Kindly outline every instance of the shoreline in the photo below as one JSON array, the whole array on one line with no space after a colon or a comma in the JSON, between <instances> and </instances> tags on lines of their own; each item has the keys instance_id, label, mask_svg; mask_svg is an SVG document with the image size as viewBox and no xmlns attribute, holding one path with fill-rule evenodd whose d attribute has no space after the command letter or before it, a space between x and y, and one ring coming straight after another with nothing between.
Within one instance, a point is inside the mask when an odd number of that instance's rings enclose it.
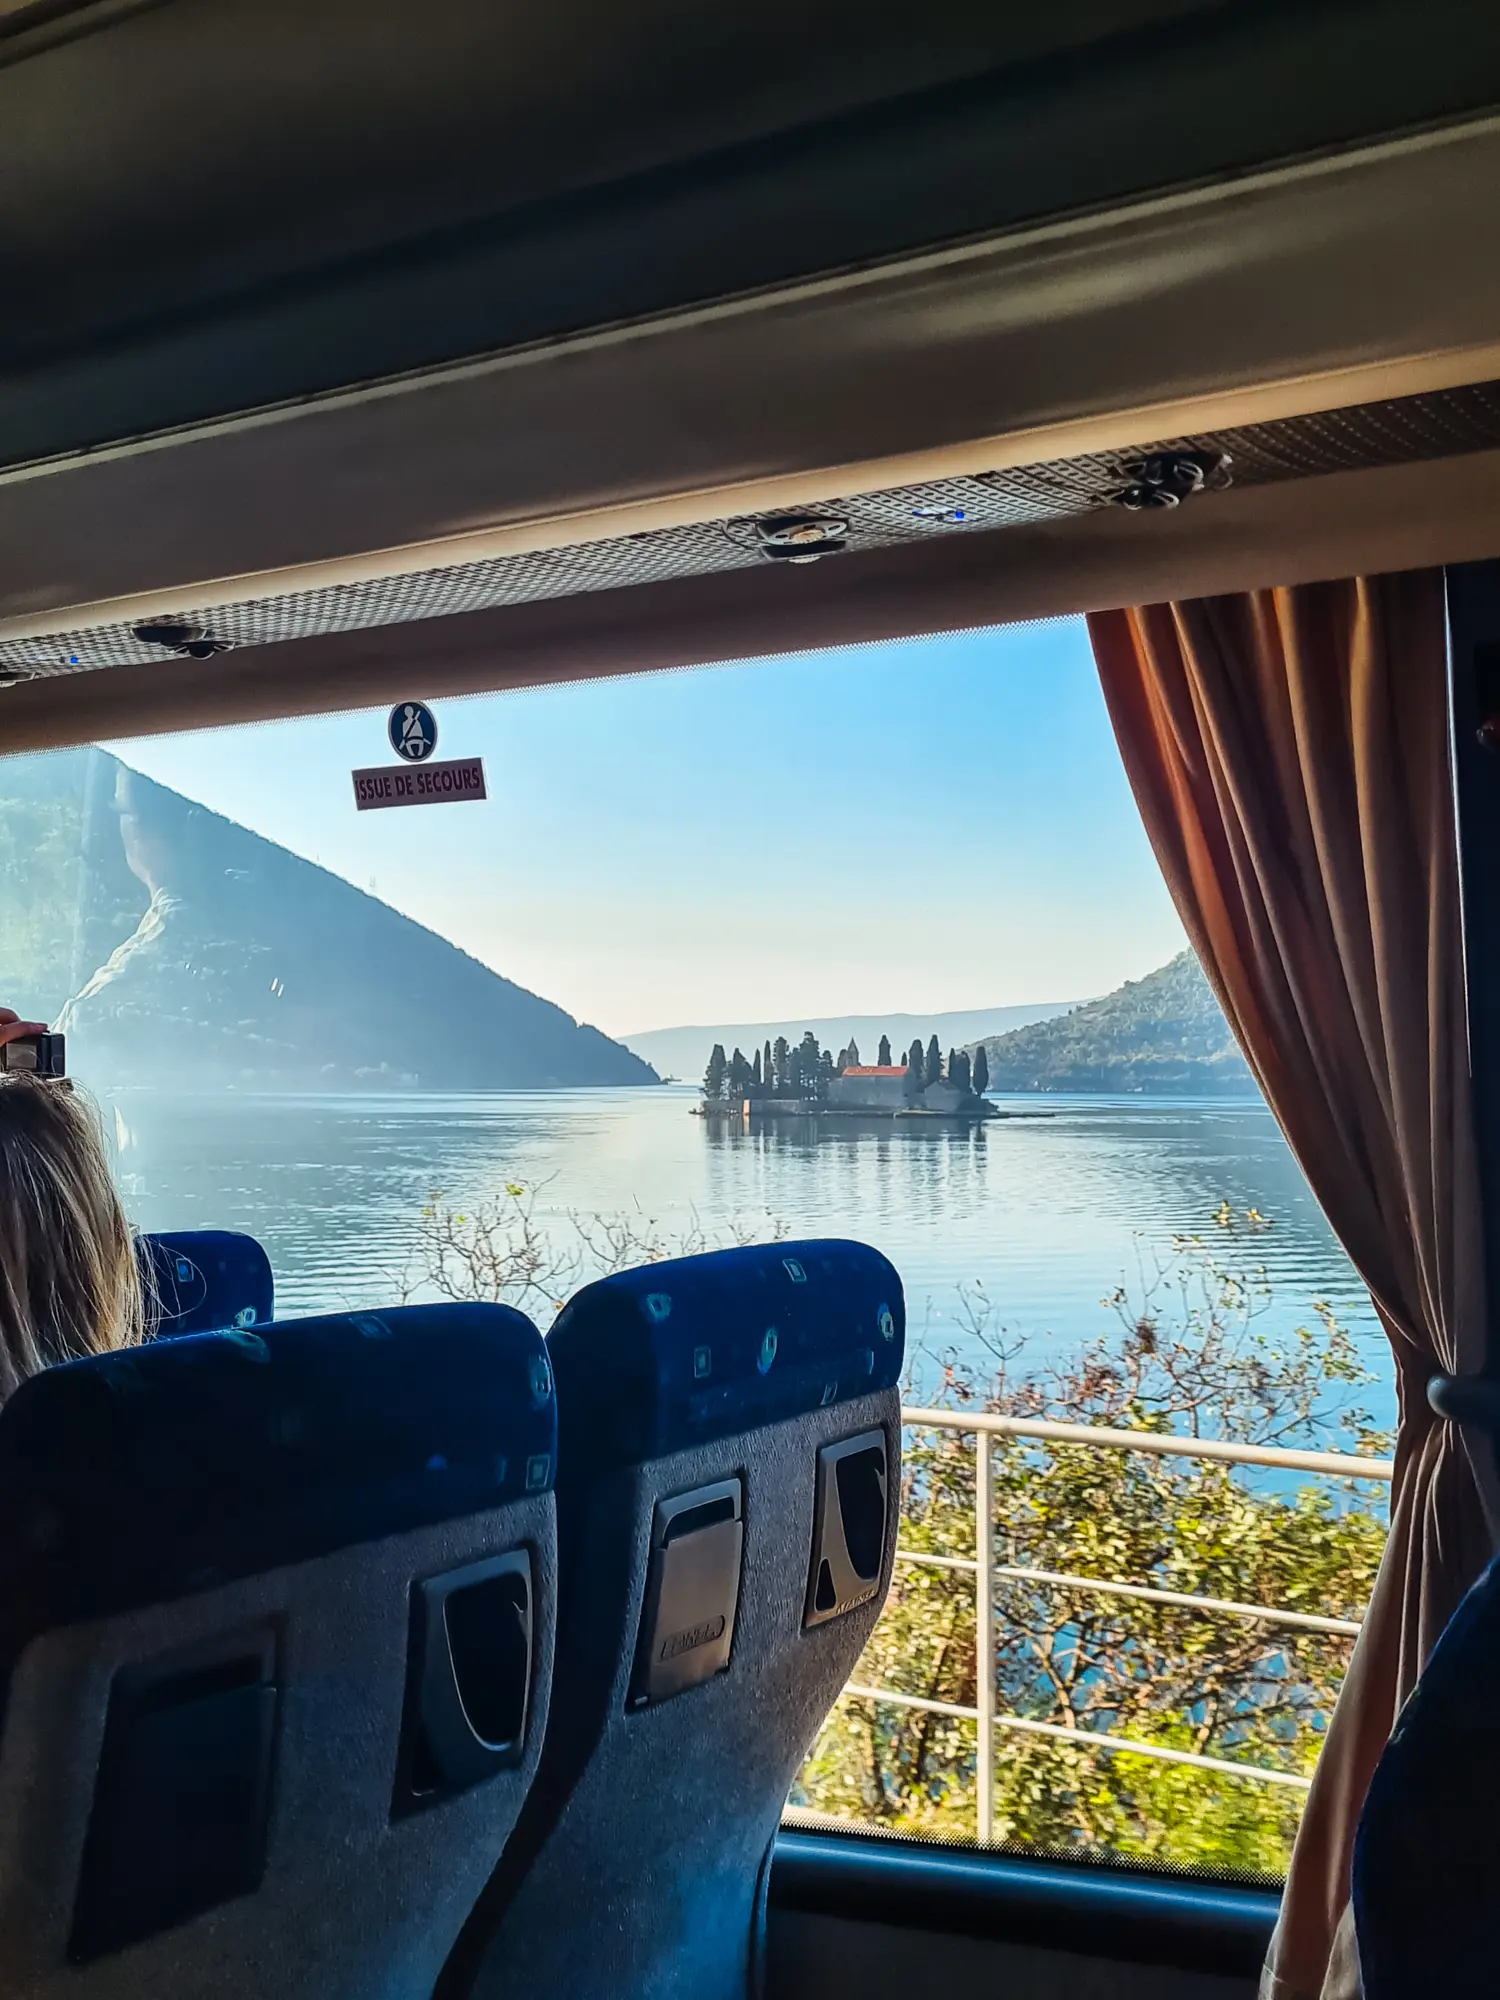
<instances>
[{"instance_id":1,"label":"shoreline","mask_svg":"<svg viewBox=\"0 0 1500 2000\"><path fill-rule=\"evenodd\" d=\"M1034 1114L1013 1112L983 1100L982 1108L945 1110L915 1106L895 1108L840 1106L800 1099L746 1100L731 1104L700 1101L689 1107L689 1116L744 1125L752 1124L761 1118L826 1119L886 1123L930 1123L973 1125L1034 1115L1053 1116L1050 1112Z\"/></svg>"}]
</instances>

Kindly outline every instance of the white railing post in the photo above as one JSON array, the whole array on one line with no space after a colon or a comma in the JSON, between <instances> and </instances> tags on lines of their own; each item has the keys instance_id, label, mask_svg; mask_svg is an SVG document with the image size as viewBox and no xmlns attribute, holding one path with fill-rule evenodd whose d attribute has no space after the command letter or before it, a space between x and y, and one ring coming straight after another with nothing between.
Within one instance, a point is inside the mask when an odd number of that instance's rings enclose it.
<instances>
[{"instance_id":1,"label":"white railing post","mask_svg":"<svg viewBox=\"0 0 1500 2000\"><path fill-rule=\"evenodd\" d=\"M984 1848L993 1842L993 1801L996 1671L994 1644L992 1437L982 1429L975 1435L976 1457L975 1527L976 1531L976 1684L977 1730L976 1775L977 1841Z\"/></svg>"}]
</instances>

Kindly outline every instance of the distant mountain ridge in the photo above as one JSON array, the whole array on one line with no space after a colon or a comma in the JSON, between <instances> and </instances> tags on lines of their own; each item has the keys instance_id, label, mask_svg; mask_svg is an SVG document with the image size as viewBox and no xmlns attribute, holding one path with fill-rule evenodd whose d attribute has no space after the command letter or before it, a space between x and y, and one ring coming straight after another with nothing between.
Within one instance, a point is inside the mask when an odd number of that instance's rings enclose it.
<instances>
[{"instance_id":1,"label":"distant mountain ridge","mask_svg":"<svg viewBox=\"0 0 1500 2000\"><path fill-rule=\"evenodd\" d=\"M67 1026L70 1070L102 1085L147 1083L185 1088L497 1090L657 1083L656 1071L632 1052L323 868L133 772L105 752L90 749L0 760L0 971L5 999Z\"/></svg>"},{"instance_id":2,"label":"distant mountain ridge","mask_svg":"<svg viewBox=\"0 0 1500 2000\"><path fill-rule=\"evenodd\" d=\"M1163 967L1069 1013L996 1037L984 1036L992 1092L1009 1093L1044 1091L1086 1093L1253 1094L1257 1087L1193 952L1184 951Z\"/></svg>"},{"instance_id":3,"label":"distant mountain ridge","mask_svg":"<svg viewBox=\"0 0 1500 2000\"><path fill-rule=\"evenodd\" d=\"M881 1034L889 1035L896 1058L903 1061L912 1039L937 1034L943 1050L1066 1013L1076 1002L1026 1004L926 1014L897 1013L663 1028L621 1035L621 1041L663 1073L699 1083L715 1043L730 1051L738 1045L746 1056L782 1035L796 1043L809 1029L823 1046L839 1051L853 1039L865 1061L874 1062Z\"/></svg>"}]
</instances>

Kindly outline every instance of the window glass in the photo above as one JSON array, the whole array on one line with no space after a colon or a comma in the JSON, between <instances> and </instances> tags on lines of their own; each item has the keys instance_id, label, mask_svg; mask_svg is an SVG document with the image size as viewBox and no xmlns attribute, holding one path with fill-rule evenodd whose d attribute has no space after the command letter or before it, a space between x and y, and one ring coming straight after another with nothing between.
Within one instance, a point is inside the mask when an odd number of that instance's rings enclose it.
<instances>
[{"instance_id":1,"label":"window glass","mask_svg":"<svg viewBox=\"0 0 1500 2000\"><path fill-rule=\"evenodd\" d=\"M282 1314L436 1297L503 1297L547 1324L574 1286L607 1268L777 1234L851 1233L887 1251L906 1282L911 1348L901 1553L883 1622L793 1790L789 1815L946 1839L1120 1855L1243 1875L1281 1872L1383 1540L1391 1393L1374 1316L1252 1084L1171 910L1124 781L1080 623L1070 622L434 705L432 714L377 711L0 759L1 1000L67 1032L70 1068L99 1103L133 1222L140 1228L240 1227L267 1246ZM354 771L417 774L481 758L486 795L433 792L413 807L356 810ZM1261 1463L1121 1448L1118 1433L1254 1446ZM1337 1477L1285 1457L1309 1449L1350 1455ZM1048 1433L1058 1423L1116 1434L1086 1445Z\"/></svg>"}]
</instances>

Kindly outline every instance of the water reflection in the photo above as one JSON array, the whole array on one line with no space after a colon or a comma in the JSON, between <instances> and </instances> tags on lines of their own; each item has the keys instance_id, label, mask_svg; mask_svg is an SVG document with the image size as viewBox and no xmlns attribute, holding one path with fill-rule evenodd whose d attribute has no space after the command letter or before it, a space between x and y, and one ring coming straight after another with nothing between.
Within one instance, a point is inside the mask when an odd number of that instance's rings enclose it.
<instances>
[{"instance_id":1,"label":"water reflection","mask_svg":"<svg viewBox=\"0 0 1500 2000\"><path fill-rule=\"evenodd\" d=\"M1100 1299L1178 1233L1213 1233L1212 1215L1222 1202L1268 1214L1274 1226L1254 1243L1274 1285L1274 1324L1305 1321L1314 1297L1329 1299L1384 1369L1386 1353L1367 1300L1261 1104L1087 1099L1007 1100L1015 1116L976 1127L880 1121L779 1121L746 1129L691 1117L692 1091L672 1089L439 1096L175 1098L141 1091L115 1098L128 1139L120 1161L135 1218L143 1227L239 1225L261 1236L271 1253L283 1309L313 1310L384 1301L409 1257L415 1216L432 1189L469 1204L517 1180L544 1185L537 1210L563 1231L571 1212L635 1210L670 1231L782 1220L797 1234L855 1234L883 1247L904 1273L913 1330L939 1345L958 1336L957 1284L982 1282L1010 1332L1032 1344L1080 1338L1106 1325Z\"/></svg>"}]
</instances>

